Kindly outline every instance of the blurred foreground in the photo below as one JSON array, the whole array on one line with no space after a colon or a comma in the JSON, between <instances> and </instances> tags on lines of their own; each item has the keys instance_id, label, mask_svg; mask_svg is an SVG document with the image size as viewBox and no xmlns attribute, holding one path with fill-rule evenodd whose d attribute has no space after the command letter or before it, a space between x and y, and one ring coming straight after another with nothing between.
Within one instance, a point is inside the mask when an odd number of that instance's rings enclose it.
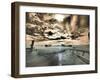
<instances>
[{"instance_id":1,"label":"blurred foreground","mask_svg":"<svg viewBox=\"0 0 100 80\"><path fill-rule=\"evenodd\" d=\"M33 67L38 66L36 67L45 66L54 66L69 65L89 64L89 47L88 45L78 46L79 45L74 46L68 45L70 46L57 46L47 47L39 46L35 47L31 50L30 48L26 48L26 67Z\"/></svg>"}]
</instances>

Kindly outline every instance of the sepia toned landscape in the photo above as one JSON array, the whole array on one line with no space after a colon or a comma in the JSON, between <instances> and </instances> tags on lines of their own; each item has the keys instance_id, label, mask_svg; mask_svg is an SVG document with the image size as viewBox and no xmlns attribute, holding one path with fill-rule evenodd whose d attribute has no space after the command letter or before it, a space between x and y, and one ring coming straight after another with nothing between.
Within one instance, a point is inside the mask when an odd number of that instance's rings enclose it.
<instances>
[{"instance_id":1,"label":"sepia toned landscape","mask_svg":"<svg viewBox=\"0 0 100 80\"><path fill-rule=\"evenodd\" d=\"M72 65L76 65L89 64L89 44L89 37L90 33L89 28L89 16L87 15L80 15L66 14L48 13L42 13L26 12L26 34L25 38L26 48L26 67L32 67L49 66L55 66Z\"/></svg>"}]
</instances>

